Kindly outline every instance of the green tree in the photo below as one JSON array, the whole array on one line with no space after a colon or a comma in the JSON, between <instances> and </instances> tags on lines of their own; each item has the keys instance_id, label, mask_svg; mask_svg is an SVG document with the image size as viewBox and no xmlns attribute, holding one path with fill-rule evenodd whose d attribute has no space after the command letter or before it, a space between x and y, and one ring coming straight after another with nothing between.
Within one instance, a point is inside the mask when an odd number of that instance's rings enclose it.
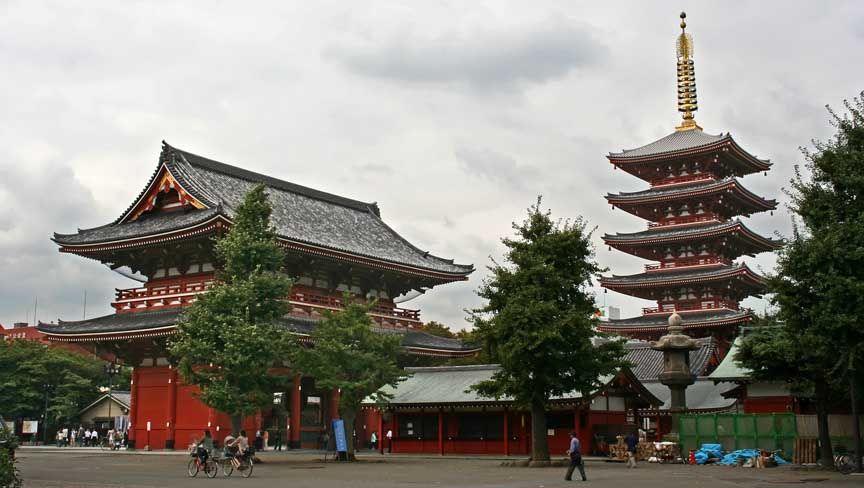
<instances>
[{"instance_id":1,"label":"green tree","mask_svg":"<svg viewBox=\"0 0 864 488\"><path fill-rule=\"evenodd\" d=\"M272 394L290 385L290 377L272 369L279 364L288 339L288 332L276 323L287 311L286 300L292 284L281 272L285 255L278 244L275 232L270 223L271 207L263 185L258 185L249 192L236 210L233 223L228 233L216 241L215 249L219 264L217 283L184 312L179 322L177 333L170 345L170 354L178 360L178 367L185 381L200 388L199 398L207 405L230 415L234 432L240 431L243 417L256 413L261 408L272 404Z\"/></svg>"},{"instance_id":2,"label":"green tree","mask_svg":"<svg viewBox=\"0 0 864 488\"><path fill-rule=\"evenodd\" d=\"M574 221L554 222L549 212L540 211L540 198L529 210L527 217L521 224L514 223L515 237L501 239L506 249L504 265L494 261L489 268L491 275L476 292L488 302L485 306L473 311L474 331L490 358L502 367L491 379L473 386L480 394L492 397L511 396L517 405L530 409L532 420L532 461L538 465L549 461L547 439L546 405L550 397L575 391L587 394L598 386L600 376L614 372L623 365L623 346L620 341L609 340L593 345L596 304L590 290L591 278L602 271L595 262L590 232L581 218Z\"/></svg>"},{"instance_id":3,"label":"green tree","mask_svg":"<svg viewBox=\"0 0 864 488\"><path fill-rule=\"evenodd\" d=\"M457 336L453 333L449 327L436 321L430 321L423 324L419 329L434 336L449 338L456 338Z\"/></svg>"},{"instance_id":4,"label":"green tree","mask_svg":"<svg viewBox=\"0 0 864 488\"><path fill-rule=\"evenodd\" d=\"M76 419L79 411L94 401L100 395L99 387L108 384L103 371L103 362L59 347L50 347L38 342L23 340L0 341L0 417L7 419L38 419L43 421L42 429L55 429L60 423L70 423ZM47 419L43 418L47 404Z\"/></svg>"},{"instance_id":5,"label":"green tree","mask_svg":"<svg viewBox=\"0 0 864 488\"><path fill-rule=\"evenodd\" d=\"M837 132L828 142L814 142L816 152L805 151L806 172L797 167L790 189L791 208L801 223L780 253L776 273L769 279L769 291L773 293L773 303L778 306L778 317L785 325L784 331L759 334L746 338L740 357L743 364L759 374L777 373L779 378L789 378L790 374L783 374L784 367L813 385L816 400L822 460L832 460L827 414L832 387L841 389L855 401L855 389L864 370L864 330L860 325L864 319L864 91L861 96L845 103L848 113L842 116L828 109Z\"/></svg>"},{"instance_id":6,"label":"green tree","mask_svg":"<svg viewBox=\"0 0 864 488\"><path fill-rule=\"evenodd\" d=\"M316 386L340 391L339 410L349 437L348 448L348 460L354 460L354 444L350 438L362 402L369 397L383 404L389 399L389 395L379 390L386 385L394 386L404 377L404 370L397 365L397 358L402 351L400 335L374 332L374 325L368 314L372 305L357 303L346 295L344 301L349 304L342 311L326 314L323 320L316 323L311 337L312 345L306 346L298 342L293 349L292 366L305 374L316 378Z\"/></svg>"},{"instance_id":7,"label":"green tree","mask_svg":"<svg viewBox=\"0 0 864 488\"><path fill-rule=\"evenodd\" d=\"M15 465L15 460L13 456L14 451L18 444L17 438L3 426L0 426L0 488L20 488L22 484L18 471Z\"/></svg>"}]
</instances>

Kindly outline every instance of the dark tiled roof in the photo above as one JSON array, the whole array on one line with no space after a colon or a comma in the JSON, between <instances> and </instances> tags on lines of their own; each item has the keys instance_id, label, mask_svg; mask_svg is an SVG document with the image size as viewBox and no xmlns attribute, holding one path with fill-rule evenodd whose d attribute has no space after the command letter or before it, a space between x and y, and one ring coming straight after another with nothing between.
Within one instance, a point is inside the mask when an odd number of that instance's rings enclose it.
<instances>
[{"instance_id":1,"label":"dark tiled roof","mask_svg":"<svg viewBox=\"0 0 864 488\"><path fill-rule=\"evenodd\" d=\"M653 241L676 240L684 239L706 233L717 235L740 227L741 233L749 235L758 240L763 241L770 248L779 248L781 244L776 240L762 236L748 228L744 223L737 219L733 219L723 222L695 223L690 225L672 226L657 226L644 231L629 233L605 234L602 239L608 243L622 243L641 241Z\"/></svg>"},{"instance_id":2,"label":"dark tiled roof","mask_svg":"<svg viewBox=\"0 0 864 488\"><path fill-rule=\"evenodd\" d=\"M634 149L624 150L619 153L610 153L610 157L617 159L632 158L662 154L694 149L712 144L730 138L729 134L711 135L699 130L689 130L687 131L676 131L654 142Z\"/></svg>"},{"instance_id":3,"label":"dark tiled roof","mask_svg":"<svg viewBox=\"0 0 864 488\"><path fill-rule=\"evenodd\" d=\"M464 276L474 271L473 266L457 264L450 260L437 257L412 245L381 220L377 204L362 202L315 190L198 156L172 147L165 143L160 160L185 190L205 205L231 218L247 192L259 183L267 184L273 211L271 220L279 236L289 241L327 248L331 250L437 272ZM55 234L55 240L61 244L77 244L113 241L144 232L159 233L176 227L180 220L198 218L205 213L190 212L182 215L162 214L150 217L148 223L122 222L135 203L115 223L69 235ZM158 167L150 181L158 177Z\"/></svg>"},{"instance_id":4,"label":"dark tiled roof","mask_svg":"<svg viewBox=\"0 0 864 488\"><path fill-rule=\"evenodd\" d=\"M689 194L695 192L703 192L699 195L708 194L713 191L722 191L729 183L734 183L734 188L740 192L742 196L764 203L765 208L776 208L776 200L767 200L747 190L737 178L731 177L721 179L683 185L671 185L666 187L652 188L645 190L634 192L623 192L616 194L607 194L606 198L624 203L630 200L638 201L660 199L667 199L672 196Z\"/></svg>"},{"instance_id":5,"label":"dark tiled roof","mask_svg":"<svg viewBox=\"0 0 864 488\"><path fill-rule=\"evenodd\" d=\"M704 311L681 313L682 323L685 329L689 326L706 326L713 323L746 321L752 316L752 312L748 310L713 309ZM634 328L659 327L664 328L668 326L668 318L669 314L653 314L624 319L612 320L598 324L601 329L611 330L620 329L624 331L629 328Z\"/></svg>"},{"instance_id":6,"label":"dark tiled roof","mask_svg":"<svg viewBox=\"0 0 864 488\"><path fill-rule=\"evenodd\" d=\"M60 336L130 333L142 333L156 329L173 327L177 322L183 309L178 307L164 310L152 312L135 312L117 313L80 321L60 321L56 323L40 323L38 329L45 333ZM395 333L403 335L403 347L449 351L474 351L475 347L467 346L457 339L439 337L417 330L388 330L383 333ZM310 318L287 316L279 320L279 324L298 334L308 335L313 332L316 320Z\"/></svg>"},{"instance_id":7,"label":"dark tiled roof","mask_svg":"<svg viewBox=\"0 0 864 488\"><path fill-rule=\"evenodd\" d=\"M628 341L625 345L625 360L631 363L631 369L636 377L641 381L648 380L657 380L663 369L663 353L651 348L650 343L643 341ZM716 351L716 342L711 338L697 339L700 343L700 347L690 352L690 370L694 375L703 376L707 374L711 359Z\"/></svg>"},{"instance_id":8,"label":"dark tiled roof","mask_svg":"<svg viewBox=\"0 0 864 488\"><path fill-rule=\"evenodd\" d=\"M216 208L208 208L148 215L144 215L137 219L120 225L110 224L90 229L84 229L75 234L59 234L55 233L54 238L57 242L68 245L76 245L143 237L183 229L206 222L220 214Z\"/></svg>"},{"instance_id":9,"label":"dark tiled roof","mask_svg":"<svg viewBox=\"0 0 864 488\"><path fill-rule=\"evenodd\" d=\"M602 277L601 281L604 286L609 285L645 283L659 281L672 281L698 279L701 281L709 281L715 278L720 278L743 271L758 277L747 265L743 263L729 265L721 264L708 268L686 269L688 268L668 271L648 272L632 275Z\"/></svg>"}]
</instances>

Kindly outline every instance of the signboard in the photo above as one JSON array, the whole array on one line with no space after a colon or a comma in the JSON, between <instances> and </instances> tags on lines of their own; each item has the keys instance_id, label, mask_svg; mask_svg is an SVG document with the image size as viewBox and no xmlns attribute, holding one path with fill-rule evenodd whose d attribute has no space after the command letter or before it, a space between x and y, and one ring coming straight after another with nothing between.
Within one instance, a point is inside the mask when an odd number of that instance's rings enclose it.
<instances>
[{"instance_id":1,"label":"signboard","mask_svg":"<svg viewBox=\"0 0 864 488\"><path fill-rule=\"evenodd\" d=\"M22 434L36 434L38 431L38 421L28 420L24 420L22 423Z\"/></svg>"},{"instance_id":2,"label":"signboard","mask_svg":"<svg viewBox=\"0 0 864 488\"><path fill-rule=\"evenodd\" d=\"M321 398L317 396L311 396L307 397L307 404L321 404Z\"/></svg>"},{"instance_id":3,"label":"signboard","mask_svg":"<svg viewBox=\"0 0 864 488\"><path fill-rule=\"evenodd\" d=\"M334 434L336 449L337 452L347 452L347 443L344 422L342 419L333 419L332 422L332 429Z\"/></svg>"}]
</instances>

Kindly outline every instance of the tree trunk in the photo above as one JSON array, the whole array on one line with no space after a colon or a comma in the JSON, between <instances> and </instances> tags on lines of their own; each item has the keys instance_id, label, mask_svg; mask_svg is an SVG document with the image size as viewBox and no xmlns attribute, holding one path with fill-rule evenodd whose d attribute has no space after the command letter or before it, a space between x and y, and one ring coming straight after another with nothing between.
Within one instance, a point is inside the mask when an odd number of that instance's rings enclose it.
<instances>
[{"instance_id":1,"label":"tree trunk","mask_svg":"<svg viewBox=\"0 0 864 488\"><path fill-rule=\"evenodd\" d=\"M856 381L857 379L854 374L854 370L851 370L849 376L849 381L851 404L851 409L853 425L853 443L855 451L854 458L856 462L856 471L860 473L864 472L864 466L862 466L862 447L860 425L860 421L858 409L858 402L856 390Z\"/></svg>"},{"instance_id":2,"label":"tree trunk","mask_svg":"<svg viewBox=\"0 0 864 488\"><path fill-rule=\"evenodd\" d=\"M239 415L232 415L231 418L232 435L238 436L242 428L242 421L243 417Z\"/></svg>"},{"instance_id":3,"label":"tree trunk","mask_svg":"<svg viewBox=\"0 0 864 488\"><path fill-rule=\"evenodd\" d=\"M532 439L532 447L531 466L544 466L550 464L550 460L547 437L547 424L545 408L545 404L541 402L534 402L531 407Z\"/></svg>"},{"instance_id":4,"label":"tree trunk","mask_svg":"<svg viewBox=\"0 0 864 488\"><path fill-rule=\"evenodd\" d=\"M355 452L354 425L356 417L356 413L354 410L344 409L341 416L344 423L345 432L347 443L347 461L356 461Z\"/></svg>"},{"instance_id":5,"label":"tree trunk","mask_svg":"<svg viewBox=\"0 0 864 488\"><path fill-rule=\"evenodd\" d=\"M833 453L828 424L828 393L827 380L823 379L822 381L817 381L815 387L817 418L818 431L820 447L820 459L824 468L833 469L834 465L833 458Z\"/></svg>"}]
</instances>

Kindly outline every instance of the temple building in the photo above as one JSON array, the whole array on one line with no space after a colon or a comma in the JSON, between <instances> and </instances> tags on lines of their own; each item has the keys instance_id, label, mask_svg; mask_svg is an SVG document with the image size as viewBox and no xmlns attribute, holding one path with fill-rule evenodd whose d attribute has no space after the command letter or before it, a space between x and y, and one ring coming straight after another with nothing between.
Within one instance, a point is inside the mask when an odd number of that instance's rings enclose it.
<instances>
[{"instance_id":1,"label":"temple building","mask_svg":"<svg viewBox=\"0 0 864 488\"><path fill-rule=\"evenodd\" d=\"M682 14L681 33L677 41L678 109L684 120L671 134L641 147L609 154L608 159L615 169L620 169L648 183L649 189L605 196L611 206L648 221L647 229L639 232L608 234L602 238L609 247L651 261L640 274L602 277L601 285L610 290L657 302L656 306L643 309L641 316L600 323L599 330L646 340L655 340L665 333L669 316L676 311L683 319L684 330L691 336L717 338L728 348L740 327L752 319L752 312L739 306L742 299L762 293L764 279L737 258L779 249L779 241L759 235L736 217L775 210L777 202L755 194L746 188L740 178L750 174L766 172L772 164L747 152L728 134L709 135L695 122L694 112L698 109L693 58L693 43Z\"/></svg>"},{"instance_id":2,"label":"temple building","mask_svg":"<svg viewBox=\"0 0 864 488\"><path fill-rule=\"evenodd\" d=\"M323 311L342 309L346 291L355 301L377 300L371 316L379 332L401 334L406 353L442 357L463 357L477 352L456 340L433 336L421 331L420 311L398 305L438 285L465 280L475 268L440 258L411 244L383 221L378 205L337 196L208 159L164 144L157 166L140 194L113 223L68 234L55 234L53 239L63 252L95 260L141 283L136 286L116 291L112 314L85 320L38 324L50 341L79 344L109 360L115 358L134 368L130 404L130 441L139 447L166 448L182 447L208 427L221 439L231 424L228 416L205 406L195 397L196 387L183 383L166 352L166 341L175 333L178 316L215 282L214 239L231 228L233 214L247 192L258 183L265 183L273 209L271 221L286 252L285 272L296 282L288 299L292 310L280 323L297 335L309 335ZM330 418L338 416L338 393L316 389L314 378L297 376L292 391L275 395L273 408L245 421L247 429L287 428L290 446L315 446Z\"/></svg>"}]
</instances>

